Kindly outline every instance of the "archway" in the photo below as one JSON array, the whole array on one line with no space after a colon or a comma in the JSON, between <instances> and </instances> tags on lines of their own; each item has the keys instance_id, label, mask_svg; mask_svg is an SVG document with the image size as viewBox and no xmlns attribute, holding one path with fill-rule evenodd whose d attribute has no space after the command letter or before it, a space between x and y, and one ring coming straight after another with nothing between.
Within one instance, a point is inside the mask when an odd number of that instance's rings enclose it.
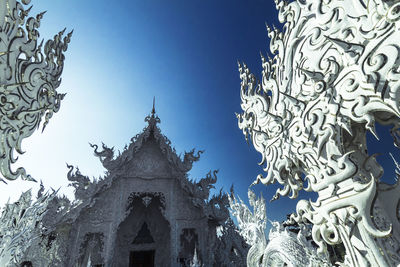
<instances>
[{"instance_id":1,"label":"archway","mask_svg":"<svg viewBox=\"0 0 400 267\"><path fill-rule=\"evenodd\" d=\"M169 223L164 217L162 213L165 207L162 195L147 193L133 193L129 199L128 209L130 212L124 221L119 225L116 237L114 263L118 266L130 266L134 267L139 266L167 266L170 261L170 227Z\"/></svg>"}]
</instances>

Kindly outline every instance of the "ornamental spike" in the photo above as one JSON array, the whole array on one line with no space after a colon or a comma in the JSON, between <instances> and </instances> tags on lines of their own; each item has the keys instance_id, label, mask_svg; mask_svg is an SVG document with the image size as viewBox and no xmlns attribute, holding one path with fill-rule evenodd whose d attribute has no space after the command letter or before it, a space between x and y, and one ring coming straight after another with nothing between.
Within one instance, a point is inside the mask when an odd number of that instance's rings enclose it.
<instances>
[{"instance_id":1,"label":"ornamental spike","mask_svg":"<svg viewBox=\"0 0 400 267\"><path fill-rule=\"evenodd\" d=\"M349 56L354 59L352 63L353 63L358 60L358 59L361 55L364 49L364 46L357 44L343 41L339 39L330 37L329 36L325 36L327 39L328 40L335 45L335 47L339 49L343 54L347 54Z\"/></svg>"},{"instance_id":2,"label":"ornamental spike","mask_svg":"<svg viewBox=\"0 0 400 267\"><path fill-rule=\"evenodd\" d=\"M155 109L155 95L153 98L153 103L152 112L151 112L153 119L154 117L156 112Z\"/></svg>"},{"instance_id":3,"label":"ornamental spike","mask_svg":"<svg viewBox=\"0 0 400 267\"><path fill-rule=\"evenodd\" d=\"M323 81L324 77L323 73L314 71L312 71L299 67L298 68L302 73L306 75L307 78L312 80L316 82L321 81Z\"/></svg>"}]
</instances>

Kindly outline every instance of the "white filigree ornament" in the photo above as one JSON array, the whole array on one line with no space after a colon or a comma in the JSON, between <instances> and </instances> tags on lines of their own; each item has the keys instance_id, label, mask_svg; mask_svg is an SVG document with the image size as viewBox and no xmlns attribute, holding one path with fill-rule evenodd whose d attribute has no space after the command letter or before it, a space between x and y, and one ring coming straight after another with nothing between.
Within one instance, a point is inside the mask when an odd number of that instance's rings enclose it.
<instances>
[{"instance_id":1,"label":"white filigree ornament","mask_svg":"<svg viewBox=\"0 0 400 267\"><path fill-rule=\"evenodd\" d=\"M327 253L319 255L316 248L305 238L310 235L307 228L301 226L297 235L289 231L287 227L283 227L279 222L272 222L272 227L267 238L265 234L267 220L265 204L263 197L257 198L254 192L249 189L248 192L250 206L252 207L253 211L240 199L236 199L232 191L229 199L232 215L237 218L240 233L250 247L247 257L247 266L260 266L264 267L277 266L302 267L330 267Z\"/></svg>"},{"instance_id":2,"label":"white filigree ornament","mask_svg":"<svg viewBox=\"0 0 400 267\"><path fill-rule=\"evenodd\" d=\"M55 91L60 85L64 62L64 52L66 51L72 35L72 31L63 37L65 29L55 35L53 40L46 41L42 51L43 41L38 44L39 33L38 28L45 12L39 14L34 17L27 17L31 8L24 8L30 1L24 1L6 0L0 2L0 91L0 171L1 175L0 179L14 180L20 177L25 180L35 180L21 167L14 172L11 168L11 164L16 162L15 152L22 154L21 144L22 140L32 135L43 119L42 132L48 123L50 118L59 110L61 102L65 95Z\"/></svg>"},{"instance_id":3,"label":"white filigree ornament","mask_svg":"<svg viewBox=\"0 0 400 267\"><path fill-rule=\"evenodd\" d=\"M291 219L300 223L311 222L313 226L312 237L319 246L319 253L326 253L326 245L345 244L347 256L344 263L351 266L397 266L400 262L395 256L400 246L400 219L394 215L398 212L399 195L395 194L399 186L386 187L379 181L384 169L375 161L375 155L367 154L366 139L366 130L375 135L374 122L393 126L392 134L399 130L400 76L400 57L399 4L394 1L367 1L311 0L287 2L276 0L280 23L285 23L283 32L267 27L273 59L262 57L262 79L259 83L244 63L239 65L241 84L241 106L244 112L238 115L238 123L246 138L250 138L256 150L262 154L262 164L266 163L267 176L259 175L255 183L269 184L277 182L284 187L278 189L273 199L288 195L296 199L299 190L319 192L316 203L303 200L298 202L296 214ZM388 223L385 228L378 227L371 213L375 206L380 206L379 213ZM384 245L389 242L397 245ZM385 205L389 202L394 205Z\"/></svg>"}]
</instances>

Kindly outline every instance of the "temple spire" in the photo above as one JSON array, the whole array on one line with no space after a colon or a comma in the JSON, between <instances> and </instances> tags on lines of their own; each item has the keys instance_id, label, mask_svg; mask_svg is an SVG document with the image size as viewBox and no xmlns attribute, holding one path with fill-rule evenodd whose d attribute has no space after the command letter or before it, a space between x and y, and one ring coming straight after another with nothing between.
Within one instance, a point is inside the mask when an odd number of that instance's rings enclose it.
<instances>
[{"instance_id":1,"label":"temple spire","mask_svg":"<svg viewBox=\"0 0 400 267\"><path fill-rule=\"evenodd\" d=\"M155 95L153 98L153 106L151 114L152 114L152 118L156 117L155 116Z\"/></svg>"},{"instance_id":2,"label":"temple spire","mask_svg":"<svg viewBox=\"0 0 400 267\"><path fill-rule=\"evenodd\" d=\"M147 116L145 119L146 122L148 122L150 128L154 128L157 123L160 123L160 120L156 114L155 107L155 97L153 97L153 105L151 113L151 115Z\"/></svg>"}]
</instances>

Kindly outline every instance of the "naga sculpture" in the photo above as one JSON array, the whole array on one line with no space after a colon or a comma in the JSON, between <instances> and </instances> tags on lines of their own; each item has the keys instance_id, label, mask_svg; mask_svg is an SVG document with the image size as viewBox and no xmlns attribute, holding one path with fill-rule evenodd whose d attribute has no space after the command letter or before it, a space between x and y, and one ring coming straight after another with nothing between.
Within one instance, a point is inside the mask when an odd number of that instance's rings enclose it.
<instances>
[{"instance_id":1,"label":"naga sculpture","mask_svg":"<svg viewBox=\"0 0 400 267\"><path fill-rule=\"evenodd\" d=\"M241 83L241 106L244 112L238 116L239 127L262 155L262 164L266 163L266 176L259 175L255 183L271 184L277 182L284 186L276 191L275 199L288 195L296 199L299 190L313 191L319 194L316 202L300 200L291 220L299 223L312 222L312 239L318 244L320 253L326 253L326 244L333 245L343 243L346 249L346 255L342 266L397 266L400 262L400 232L399 211L400 185L389 185L380 181L384 170L367 151L365 132L369 131L378 138L374 128L375 123L392 126L392 133L398 143L399 124L400 78L400 5L399 1L331 0L301 0L290 2L275 0L280 22L285 24L283 32L267 27L271 51L274 55L273 59L262 57L262 79L260 83L244 64L239 64Z\"/></svg>"},{"instance_id":2,"label":"naga sculpture","mask_svg":"<svg viewBox=\"0 0 400 267\"><path fill-rule=\"evenodd\" d=\"M14 155L14 150L22 155L21 143L23 139L31 136L44 118L43 131L53 114L59 110L61 101L66 94L60 94L55 90L60 86L64 62L64 53L67 49L71 37L72 31L63 38L64 30L55 35L53 40L48 40L45 44L42 51L43 41L38 45L39 32L38 28L45 12L39 14L35 17L27 17L31 8L25 9L23 5L28 5L31 0L23 0L22 4L14 0L6 0L0 2L0 81L0 172L4 179L14 180L20 177L25 180L35 180L27 174L24 168L20 167L15 172L11 168L11 164L15 163L17 159Z\"/></svg>"}]
</instances>

